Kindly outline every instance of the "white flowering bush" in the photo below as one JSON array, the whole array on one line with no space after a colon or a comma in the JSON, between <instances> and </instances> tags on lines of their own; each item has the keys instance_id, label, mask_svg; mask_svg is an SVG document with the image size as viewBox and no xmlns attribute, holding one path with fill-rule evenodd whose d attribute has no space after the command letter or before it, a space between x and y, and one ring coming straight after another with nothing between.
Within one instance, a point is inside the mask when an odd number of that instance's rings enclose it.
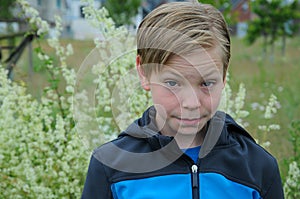
<instances>
[{"instance_id":1,"label":"white flowering bush","mask_svg":"<svg viewBox=\"0 0 300 199\"><path fill-rule=\"evenodd\" d=\"M231 87L229 83L230 78L228 73L226 79L227 82L223 91L223 96L220 105L220 109L229 114L239 123L244 126L248 125L242 120L245 118L250 114L249 111L245 110L244 107L245 103L246 91L244 84L242 82L239 86L239 89L236 95L237 96L233 96Z\"/></svg>"},{"instance_id":2,"label":"white flowering bush","mask_svg":"<svg viewBox=\"0 0 300 199\"><path fill-rule=\"evenodd\" d=\"M41 46L34 49L42 63L43 70L47 71L50 77L48 86L44 88L44 95L38 100L27 94L26 86L18 84L7 79L6 70L1 66L0 75L1 79L0 84L0 115L1 119L0 138L2 145L0 151L0 166L1 186L0 198L79 198L82 190L91 150L118 133L120 129L141 113L141 107L146 107L149 103L147 94L137 95L132 94L144 92L137 85L136 75L132 72L135 50L134 37L123 27L116 28L112 20L108 16L105 8L98 10L93 7L93 1L82 1L87 3L84 12L87 19L95 26L101 30L102 36L95 39L95 49L83 63L78 73L68 66L66 59L74 52L71 45L62 46L59 39L62 29L60 18L56 17L56 25L53 36L47 39L49 46L55 50L55 57L48 55ZM40 18L37 11L29 6L27 2L23 0L16 1L22 9L21 13L31 27L30 33L36 34L41 39L48 34L50 26ZM65 89L60 89L63 84ZM128 103L117 103L121 101ZM53 61L58 59L58 63ZM129 87L125 85L134 85Z\"/></svg>"},{"instance_id":3,"label":"white flowering bush","mask_svg":"<svg viewBox=\"0 0 300 199\"><path fill-rule=\"evenodd\" d=\"M300 198L300 155L299 151L300 145L300 122L299 120L297 121L293 121L289 132L290 136L290 141L292 145L293 153L293 155L288 162L289 169L284 184L285 199L293 199Z\"/></svg>"},{"instance_id":4,"label":"white flowering bush","mask_svg":"<svg viewBox=\"0 0 300 199\"><path fill-rule=\"evenodd\" d=\"M67 115L65 110L65 117L58 111L59 107L50 97L56 98L49 93L48 98L44 97L39 102L26 93L26 87L14 83L7 79L7 73L1 65L0 70L0 136L1 149L0 147L0 198L78 198L84 178L86 167L85 163L89 154L83 147Z\"/></svg>"},{"instance_id":5,"label":"white flowering bush","mask_svg":"<svg viewBox=\"0 0 300 199\"><path fill-rule=\"evenodd\" d=\"M239 88L235 96L232 94L232 90L230 84L226 83L222 99L220 105L220 109L231 115L240 125L246 127L250 124L244 120L251 113L247 110L245 110L246 89L243 83L239 84ZM258 134L256 140L262 147L268 148L271 143L267 139L268 133L271 133L273 131L280 130L280 125L272 123L270 120L274 117L280 107L280 104L275 95L272 93L266 105L262 105L258 103L255 103L255 107L252 107L253 111L263 111L263 113L259 113L262 115L261 121L263 124L257 126L258 130ZM229 75L227 75L227 83L229 80ZM256 106L260 106L259 110L257 110Z\"/></svg>"},{"instance_id":6,"label":"white flowering bush","mask_svg":"<svg viewBox=\"0 0 300 199\"><path fill-rule=\"evenodd\" d=\"M151 102L149 94L142 90L139 84L139 80L134 67L135 62L136 48L134 33L130 32L124 26L116 27L112 19L108 17L108 13L105 7L98 9L94 8L92 0L83 0L86 4L83 10L85 17L91 25L100 30L101 36L94 39L95 47L82 64L77 75L76 91L74 95L74 114L77 126L78 132L88 147L92 149L98 146L102 143L116 136L120 131L125 129L133 120L140 116L144 110Z\"/></svg>"},{"instance_id":7,"label":"white flowering bush","mask_svg":"<svg viewBox=\"0 0 300 199\"><path fill-rule=\"evenodd\" d=\"M55 49L56 55L59 59L59 63L54 65L53 58L47 55L42 48L37 48L38 57L43 61L45 69L50 73L50 85L44 89L45 93L40 100L34 99L31 95L27 94L26 86L18 84L7 79L7 71L0 65L0 141L1 145L0 150L0 198L79 198L87 169L87 164L90 154L83 146L76 131L75 125L71 109L76 75L74 70L67 68L66 58L73 53L70 45L63 47L59 42L58 38L60 35L61 27L59 19L57 17L56 30L56 36L48 40L49 45ZM42 38L49 30L49 25L39 17L37 11L30 7L26 1L17 1L21 7L24 18L27 19L32 31ZM59 81L64 81L67 86L64 92L59 91ZM62 79L58 78L62 75Z\"/></svg>"},{"instance_id":8,"label":"white flowering bush","mask_svg":"<svg viewBox=\"0 0 300 199\"><path fill-rule=\"evenodd\" d=\"M288 199L296 199L300 197L300 191L299 193L300 187L300 171L299 164L295 161L294 161L289 164L289 169L287 178L284 184L284 188L285 198Z\"/></svg>"},{"instance_id":9,"label":"white flowering bush","mask_svg":"<svg viewBox=\"0 0 300 199\"><path fill-rule=\"evenodd\" d=\"M280 125L270 122L270 121L275 115L280 107L280 103L278 102L277 97L273 94L271 94L271 95L268 102L266 106L262 106L262 108L260 109L264 110L263 117L265 123L261 125L258 126L259 139L258 142L260 142L261 145L266 148L270 146L271 143L267 140L268 133L272 132L273 131L280 130Z\"/></svg>"}]
</instances>

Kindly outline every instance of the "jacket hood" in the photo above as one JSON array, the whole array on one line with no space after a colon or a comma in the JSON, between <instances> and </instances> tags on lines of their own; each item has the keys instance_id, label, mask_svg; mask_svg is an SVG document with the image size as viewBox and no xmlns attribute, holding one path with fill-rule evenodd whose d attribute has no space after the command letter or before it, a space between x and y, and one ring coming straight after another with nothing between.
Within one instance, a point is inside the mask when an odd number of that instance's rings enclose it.
<instances>
[{"instance_id":1,"label":"jacket hood","mask_svg":"<svg viewBox=\"0 0 300 199\"><path fill-rule=\"evenodd\" d=\"M143 116L135 121L116 139L103 145L95 151L94 156L102 163L110 167L120 171L132 173L145 173L155 171L164 168L180 158L184 153L178 146L174 137L166 136L162 135L157 128L155 122L155 116L156 112L154 107L152 106L144 112ZM235 134L241 134L252 139L248 133L244 129L234 122L234 120L228 115L218 110L209 122L208 129L199 154L200 159L204 158L210 154L215 148L219 146L222 148L227 145L235 144L238 140L234 138Z\"/></svg>"},{"instance_id":2,"label":"jacket hood","mask_svg":"<svg viewBox=\"0 0 300 199\"><path fill-rule=\"evenodd\" d=\"M233 132L241 134L249 138L254 141L254 139L240 126L234 121L232 117L225 113L221 111L217 111L214 115L209 122L208 129L200 151L199 158L204 158L215 146L224 145L230 144L230 137L228 131L230 128L230 132ZM167 145L173 141L175 143L174 137L165 136L160 133L155 123L155 117L156 111L153 105L143 113L142 117L134 121L124 132L119 135L119 137L127 136L131 136L140 139L145 139L150 145L153 150L157 150Z\"/></svg>"}]
</instances>

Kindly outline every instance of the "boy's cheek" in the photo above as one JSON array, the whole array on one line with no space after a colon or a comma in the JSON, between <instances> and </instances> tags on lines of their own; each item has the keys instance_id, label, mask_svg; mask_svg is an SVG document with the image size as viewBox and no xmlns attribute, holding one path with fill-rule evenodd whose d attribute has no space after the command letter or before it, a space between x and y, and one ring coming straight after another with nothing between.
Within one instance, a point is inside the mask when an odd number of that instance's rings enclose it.
<instances>
[{"instance_id":1,"label":"boy's cheek","mask_svg":"<svg viewBox=\"0 0 300 199\"><path fill-rule=\"evenodd\" d=\"M151 89L152 95L154 95L166 98L172 97L176 97L176 92L165 86L161 84L155 84L151 83Z\"/></svg>"},{"instance_id":2,"label":"boy's cheek","mask_svg":"<svg viewBox=\"0 0 300 199\"><path fill-rule=\"evenodd\" d=\"M154 104L154 108L155 107L157 113L161 119L166 119L167 117L167 112L168 112L165 106L164 106L160 104Z\"/></svg>"},{"instance_id":3,"label":"boy's cheek","mask_svg":"<svg viewBox=\"0 0 300 199\"><path fill-rule=\"evenodd\" d=\"M179 103L179 99L177 95L169 89L167 89L163 87L159 87L155 89L152 88L151 90L152 98L154 104L160 104L162 106L167 107L171 107L175 106Z\"/></svg>"}]
</instances>

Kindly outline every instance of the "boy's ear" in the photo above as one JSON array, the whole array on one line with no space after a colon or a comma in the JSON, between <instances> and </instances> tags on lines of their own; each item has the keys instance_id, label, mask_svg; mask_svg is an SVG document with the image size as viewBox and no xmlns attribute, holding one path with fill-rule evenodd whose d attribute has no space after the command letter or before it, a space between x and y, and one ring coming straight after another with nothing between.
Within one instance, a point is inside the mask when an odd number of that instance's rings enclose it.
<instances>
[{"instance_id":1,"label":"boy's ear","mask_svg":"<svg viewBox=\"0 0 300 199\"><path fill-rule=\"evenodd\" d=\"M139 77L142 88L147 91L150 91L150 83L148 79L145 75L143 70L141 66L141 57L138 55L137 54L136 61L136 67Z\"/></svg>"}]
</instances>

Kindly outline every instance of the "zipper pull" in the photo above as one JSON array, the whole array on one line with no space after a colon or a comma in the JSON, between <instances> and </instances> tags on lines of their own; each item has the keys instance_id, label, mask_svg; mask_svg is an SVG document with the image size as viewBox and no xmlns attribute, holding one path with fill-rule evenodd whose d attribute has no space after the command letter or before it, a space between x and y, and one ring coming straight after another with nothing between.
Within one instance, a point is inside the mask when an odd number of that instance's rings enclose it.
<instances>
[{"instance_id":1,"label":"zipper pull","mask_svg":"<svg viewBox=\"0 0 300 199\"><path fill-rule=\"evenodd\" d=\"M194 188L198 188L198 166L196 165L192 165L191 169L192 171L192 187Z\"/></svg>"}]
</instances>

